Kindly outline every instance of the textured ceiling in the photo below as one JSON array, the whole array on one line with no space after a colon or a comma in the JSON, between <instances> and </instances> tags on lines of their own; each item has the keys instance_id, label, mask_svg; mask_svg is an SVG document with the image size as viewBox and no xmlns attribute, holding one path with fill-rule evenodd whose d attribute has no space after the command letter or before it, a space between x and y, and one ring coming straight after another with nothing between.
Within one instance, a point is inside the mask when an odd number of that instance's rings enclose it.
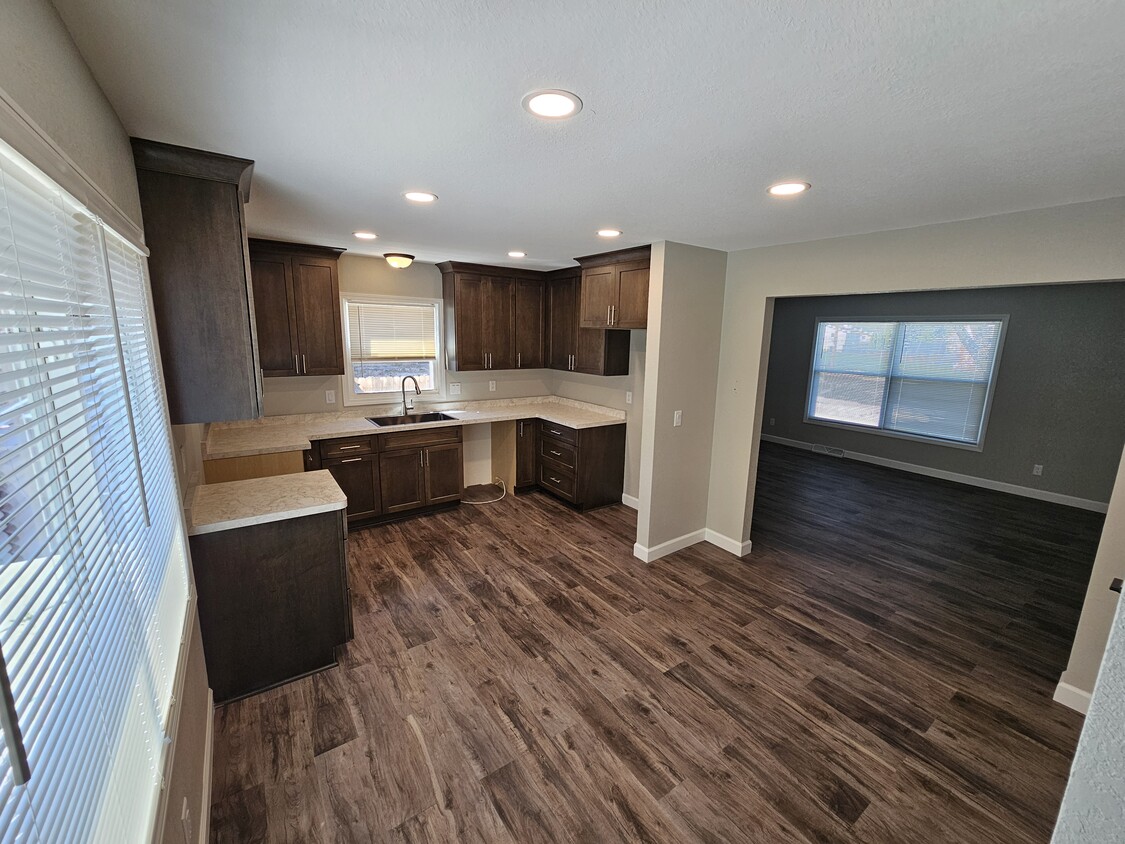
<instances>
[{"instance_id":1,"label":"textured ceiling","mask_svg":"<svg viewBox=\"0 0 1125 844\"><path fill-rule=\"evenodd\" d=\"M725 250L911 226L1125 194L1125 4L1115 0L869 0L736 2L407 0L393 3L309 0L54 0L77 43L130 134L252 158L257 162L248 215L251 233L343 246L354 252L410 251L424 260L458 259L541 267L562 266L575 256L666 238ZM538 122L519 107L524 93L544 86L578 92L586 108L572 121ZM808 180L815 189L797 200L770 199L763 189L783 177ZM434 190L440 202L421 208L400 198L406 189ZM614 243L593 236L598 227L620 227L626 234ZM366 227L380 233L374 244L360 244L350 233ZM514 248L529 253L521 263L505 257Z\"/></svg>"}]
</instances>

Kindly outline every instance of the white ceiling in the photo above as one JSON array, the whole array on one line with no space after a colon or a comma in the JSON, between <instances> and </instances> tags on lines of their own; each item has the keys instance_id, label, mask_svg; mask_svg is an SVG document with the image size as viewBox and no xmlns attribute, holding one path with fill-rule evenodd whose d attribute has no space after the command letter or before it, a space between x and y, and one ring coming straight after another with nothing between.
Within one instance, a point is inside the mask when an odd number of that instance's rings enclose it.
<instances>
[{"instance_id":1,"label":"white ceiling","mask_svg":"<svg viewBox=\"0 0 1125 844\"><path fill-rule=\"evenodd\" d=\"M1115 0L802 0L665 2L400 0L394 3L320 0L54 0L77 43L130 134L255 159L249 218L251 233L346 247L359 253L412 252L422 260L456 259L540 267L563 266L576 256L665 238L724 250L866 232L1125 195L1125 4ZM541 86L576 91L586 108L570 122L542 123L520 109L522 95ZM763 189L783 177L808 180L815 188L799 199L769 199ZM406 189L434 190L440 202L423 208L400 198ZM620 227L626 234L614 243L593 235L600 227ZM350 235L365 227L381 237L368 246ZM522 263L506 258L512 248L529 253Z\"/></svg>"}]
</instances>

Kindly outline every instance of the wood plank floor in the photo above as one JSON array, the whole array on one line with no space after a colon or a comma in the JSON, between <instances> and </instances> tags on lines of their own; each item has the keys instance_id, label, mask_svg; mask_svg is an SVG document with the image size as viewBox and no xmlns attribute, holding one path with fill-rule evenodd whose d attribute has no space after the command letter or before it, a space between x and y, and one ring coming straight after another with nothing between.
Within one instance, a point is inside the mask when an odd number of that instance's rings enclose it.
<instances>
[{"instance_id":1,"label":"wood plank floor","mask_svg":"<svg viewBox=\"0 0 1125 844\"><path fill-rule=\"evenodd\" d=\"M350 538L356 633L339 667L217 711L211 833L212 841L589 842L1046 842L1053 824L1082 718L1050 700L1075 627L1103 518L1090 513L763 444L752 555L741 561L709 545L697 545L646 567L632 556L635 515L621 505L579 516L541 493L353 533Z\"/></svg>"}]
</instances>

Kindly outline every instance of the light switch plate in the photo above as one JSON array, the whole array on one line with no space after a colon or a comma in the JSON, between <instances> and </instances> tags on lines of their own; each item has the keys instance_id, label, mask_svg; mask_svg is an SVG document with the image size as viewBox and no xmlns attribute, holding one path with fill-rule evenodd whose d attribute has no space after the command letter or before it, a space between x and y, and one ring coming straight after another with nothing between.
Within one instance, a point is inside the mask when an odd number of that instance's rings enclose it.
<instances>
[{"instance_id":1,"label":"light switch plate","mask_svg":"<svg viewBox=\"0 0 1125 844\"><path fill-rule=\"evenodd\" d=\"M336 404L336 395L335 390L325 390L325 398L326 404Z\"/></svg>"},{"instance_id":2,"label":"light switch plate","mask_svg":"<svg viewBox=\"0 0 1125 844\"><path fill-rule=\"evenodd\" d=\"M682 426L682 410L676 410L674 413L673 427L678 427Z\"/></svg>"},{"instance_id":3,"label":"light switch plate","mask_svg":"<svg viewBox=\"0 0 1125 844\"><path fill-rule=\"evenodd\" d=\"M449 391L450 395L461 395L461 383L457 382L449 383Z\"/></svg>"}]
</instances>

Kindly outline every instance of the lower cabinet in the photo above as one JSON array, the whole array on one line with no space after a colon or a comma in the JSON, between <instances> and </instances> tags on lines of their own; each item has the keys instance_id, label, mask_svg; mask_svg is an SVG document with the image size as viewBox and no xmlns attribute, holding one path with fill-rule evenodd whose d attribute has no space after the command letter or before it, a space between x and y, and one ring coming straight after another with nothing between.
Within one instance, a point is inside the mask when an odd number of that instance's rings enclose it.
<instances>
[{"instance_id":1,"label":"lower cabinet","mask_svg":"<svg viewBox=\"0 0 1125 844\"><path fill-rule=\"evenodd\" d=\"M543 420L538 421L535 472L536 482L539 487L583 510L619 503L622 495L625 457L625 423L582 429L574 429Z\"/></svg>"},{"instance_id":2,"label":"lower cabinet","mask_svg":"<svg viewBox=\"0 0 1125 844\"><path fill-rule=\"evenodd\" d=\"M340 510L189 537L208 678L218 704L261 691L335 664L335 648L352 637L347 573L346 526Z\"/></svg>"},{"instance_id":3,"label":"lower cabinet","mask_svg":"<svg viewBox=\"0 0 1125 844\"><path fill-rule=\"evenodd\" d=\"M322 468L330 471L348 499L347 516L349 526L378 522L402 513L456 503L462 498L463 483L462 432L460 426L393 432L383 434L315 441L305 456L305 470Z\"/></svg>"},{"instance_id":4,"label":"lower cabinet","mask_svg":"<svg viewBox=\"0 0 1125 844\"><path fill-rule=\"evenodd\" d=\"M519 420L516 424L516 461L515 484L516 490L522 490L533 487L537 484L537 462L536 435L538 420L534 418Z\"/></svg>"}]
</instances>

